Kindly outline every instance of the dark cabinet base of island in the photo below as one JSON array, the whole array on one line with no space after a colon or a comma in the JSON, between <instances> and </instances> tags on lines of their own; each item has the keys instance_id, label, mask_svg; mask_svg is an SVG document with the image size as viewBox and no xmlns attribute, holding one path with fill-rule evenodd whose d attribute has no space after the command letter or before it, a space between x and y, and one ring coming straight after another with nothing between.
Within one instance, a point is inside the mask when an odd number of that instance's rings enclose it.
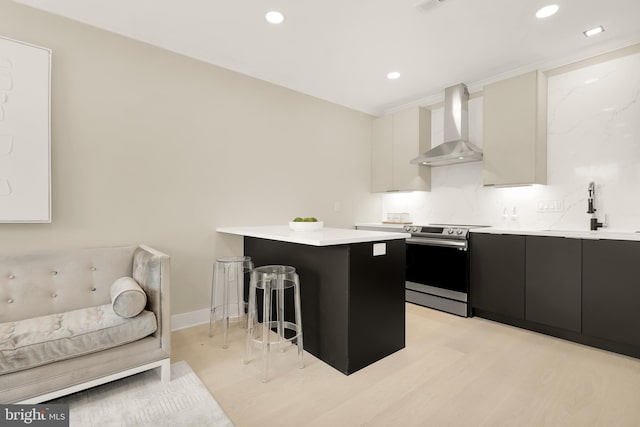
<instances>
[{"instance_id":1,"label":"dark cabinet base of island","mask_svg":"<svg viewBox=\"0 0 640 427\"><path fill-rule=\"evenodd\" d=\"M373 363L405 347L405 240L396 240L325 246L313 246L249 237L244 237L244 254L252 257L255 266L277 264L295 266L300 278L303 333L305 350L343 373L348 375ZM373 255L373 243L385 243L385 255Z\"/></svg>"}]
</instances>

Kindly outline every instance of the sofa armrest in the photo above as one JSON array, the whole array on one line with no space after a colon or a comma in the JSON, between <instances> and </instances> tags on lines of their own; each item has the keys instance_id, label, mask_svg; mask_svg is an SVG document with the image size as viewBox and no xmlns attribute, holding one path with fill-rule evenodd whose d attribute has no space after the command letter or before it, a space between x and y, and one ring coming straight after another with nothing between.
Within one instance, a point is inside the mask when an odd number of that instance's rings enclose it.
<instances>
[{"instance_id":1,"label":"sofa armrest","mask_svg":"<svg viewBox=\"0 0 640 427\"><path fill-rule=\"evenodd\" d=\"M155 313L158 324L158 329L153 335L161 339L161 348L170 355L170 342L171 331L170 322L170 257L167 255L144 245L140 245L134 252L133 265L133 277L147 293L147 309Z\"/></svg>"}]
</instances>

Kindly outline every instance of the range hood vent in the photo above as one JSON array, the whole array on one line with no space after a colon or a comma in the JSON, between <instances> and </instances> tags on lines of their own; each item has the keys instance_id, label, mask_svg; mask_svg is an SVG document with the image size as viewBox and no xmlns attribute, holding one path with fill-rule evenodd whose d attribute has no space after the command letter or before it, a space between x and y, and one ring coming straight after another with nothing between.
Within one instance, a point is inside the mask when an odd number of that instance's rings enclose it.
<instances>
[{"instance_id":1,"label":"range hood vent","mask_svg":"<svg viewBox=\"0 0 640 427\"><path fill-rule=\"evenodd\" d=\"M469 93L466 86L462 83L445 89L444 122L444 143L437 146L427 151L409 162L412 164L417 164L431 166L441 166L462 163L480 161L483 159L482 150L474 144L468 141L468 105Z\"/></svg>"}]
</instances>

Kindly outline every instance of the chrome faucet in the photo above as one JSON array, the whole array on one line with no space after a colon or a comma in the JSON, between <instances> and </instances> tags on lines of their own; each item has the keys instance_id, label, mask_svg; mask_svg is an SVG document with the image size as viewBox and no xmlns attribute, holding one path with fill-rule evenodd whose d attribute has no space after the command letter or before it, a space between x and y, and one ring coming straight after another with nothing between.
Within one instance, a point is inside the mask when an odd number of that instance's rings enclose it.
<instances>
[{"instance_id":1,"label":"chrome faucet","mask_svg":"<svg viewBox=\"0 0 640 427\"><path fill-rule=\"evenodd\" d=\"M603 227L603 223L599 222L595 214L596 210L594 206L595 192L595 182L591 181L588 186L588 194L589 192L588 201L588 208L587 213L591 214L592 216L590 220L590 230L595 231L599 228Z\"/></svg>"}]
</instances>

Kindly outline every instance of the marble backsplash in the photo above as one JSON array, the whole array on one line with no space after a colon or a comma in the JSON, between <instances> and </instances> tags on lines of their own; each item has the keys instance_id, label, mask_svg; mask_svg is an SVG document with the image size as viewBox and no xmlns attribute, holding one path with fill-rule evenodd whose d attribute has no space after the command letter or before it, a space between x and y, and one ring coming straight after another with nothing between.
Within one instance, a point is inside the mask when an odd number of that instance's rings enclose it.
<instances>
[{"instance_id":1,"label":"marble backsplash","mask_svg":"<svg viewBox=\"0 0 640 427\"><path fill-rule=\"evenodd\" d=\"M596 207L599 220L605 219L610 230L640 231L640 54L634 54L548 77L548 184L506 188L484 187L482 183L482 162L432 168L432 192L393 193L382 195L382 220L386 220L388 212L408 212L413 223L450 223L488 225L512 229L522 228L583 230L588 229L590 216L587 212L588 182L596 182ZM471 141L482 147L482 97L469 101L469 132ZM443 141L443 109L432 110L432 147Z\"/></svg>"}]
</instances>

